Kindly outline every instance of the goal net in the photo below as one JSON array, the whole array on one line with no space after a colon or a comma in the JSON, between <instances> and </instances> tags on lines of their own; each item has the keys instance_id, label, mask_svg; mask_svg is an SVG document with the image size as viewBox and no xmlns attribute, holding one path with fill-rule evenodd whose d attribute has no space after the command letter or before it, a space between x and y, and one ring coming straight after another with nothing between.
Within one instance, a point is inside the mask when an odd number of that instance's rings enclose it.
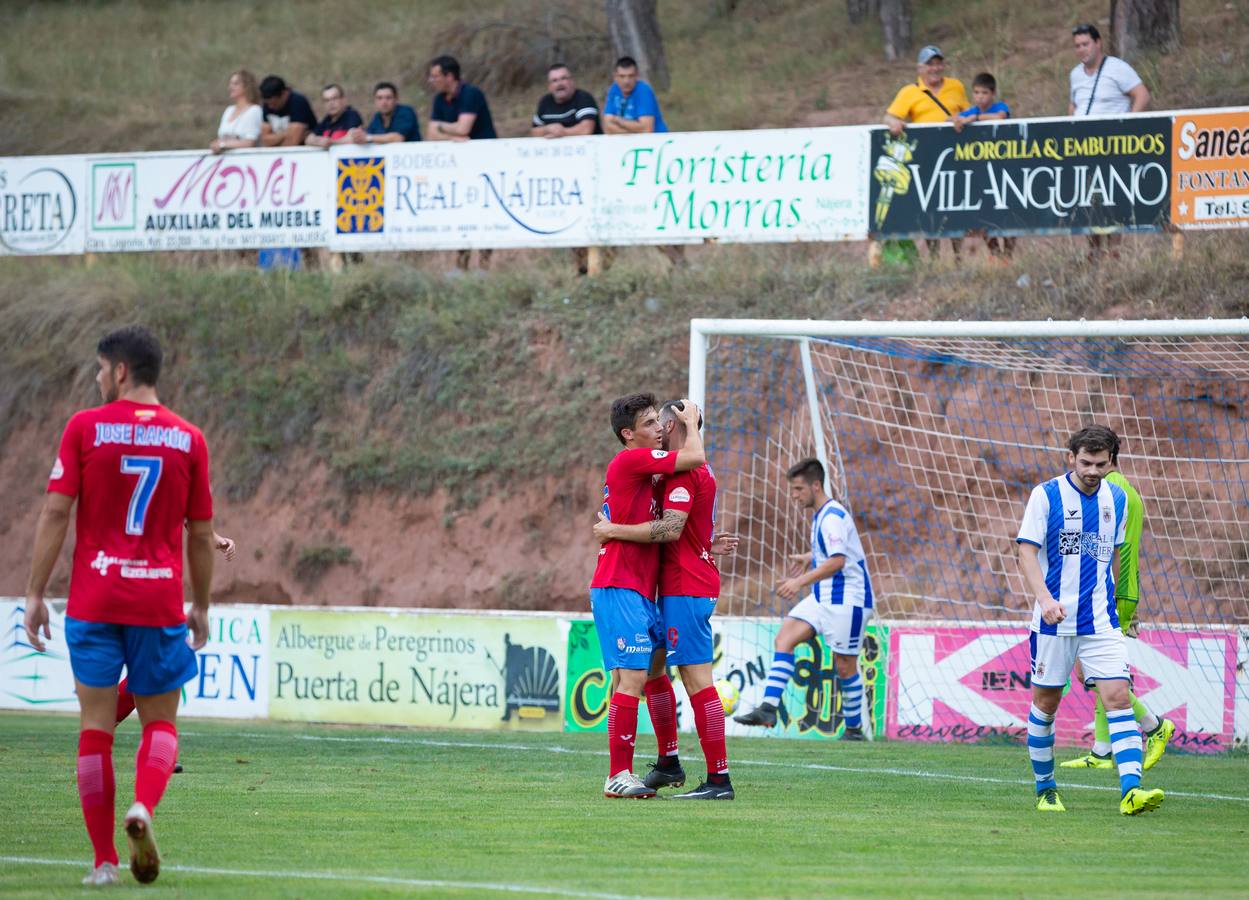
<instances>
[{"instance_id":1,"label":"goal net","mask_svg":"<svg viewBox=\"0 0 1249 900\"><path fill-rule=\"evenodd\" d=\"M875 619L863 649L867 726L877 737L930 740L1017 738L1024 733L1031 689L1027 630L1033 604L1018 570L1015 538L1028 495L1035 485L1065 471L1065 443L1084 424L1106 424L1121 437L1120 469L1142 496L1146 512L1140 564L1139 638L1128 641L1136 693L1154 713L1177 722L1172 748L1222 750L1249 733L1249 426L1249 321L932 323L694 320L691 324L690 395L705 408L707 452L718 481L717 529L741 535L741 550L723 563L717 674L740 687L744 709L760 702L777 626L790 607L773 590L792 566L789 556L809 551L811 514L790 501L785 471L804 456L824 461L830 494L851 511L862 537L875 596ZM841 726L832 655L819 639L801 648L777 734L831 737ZM1062 703L1058 741L1079 744L1092 738L1093 698L1077 685Z\"/></svg>"}]
</instances>

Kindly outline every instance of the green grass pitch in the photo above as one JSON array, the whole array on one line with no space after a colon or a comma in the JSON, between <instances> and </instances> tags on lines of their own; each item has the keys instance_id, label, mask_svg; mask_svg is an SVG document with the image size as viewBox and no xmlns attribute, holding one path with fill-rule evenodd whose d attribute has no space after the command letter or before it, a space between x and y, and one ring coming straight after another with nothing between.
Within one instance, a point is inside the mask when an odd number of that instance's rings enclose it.
<instances>
[{"instance_id":1,"label":"green grass pitch","mask_svg":"<svg viewBox=\"0 0 1249 900\"><path fill-rule=\"evenodd\" d=\"M338 897L394 894L683 897L872 895L1101 896L1136 894L1244 895L1249 878L1249 760L1242 754L1207 757L1169 753L1146 778L1169 793L1160 812L1121 818L1114 772L1059 770L1067 814L1035 813L1026 751L1020 746L960 746L886 742L850 745L732 738L728 748L738 800L724 803L604 800L605 740L599 735L515 735L197 721L184 722L181 755L187 773L175 776L154 820L165 866L156 885L141 888L124 872L122 891L184 896ZM75 717L0 713L0 895L19 896L79 895L91 856L74 789ZM115 749L120 817L130 797L138 729L134 721L120 725ZM685 766L696 784L702 761L694 736L682 735ZM638 751L640 761L654 753L647 736Z\"/></svg>"}]
</instances>

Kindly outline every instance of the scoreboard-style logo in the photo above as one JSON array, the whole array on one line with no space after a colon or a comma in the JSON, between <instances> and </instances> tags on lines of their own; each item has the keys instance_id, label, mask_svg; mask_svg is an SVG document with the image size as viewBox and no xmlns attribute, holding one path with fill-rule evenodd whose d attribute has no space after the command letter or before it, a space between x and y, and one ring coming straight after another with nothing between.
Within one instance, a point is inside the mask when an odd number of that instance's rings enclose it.
<instances>
[{"instance_id":1,"label":"scoreboard-style logo","mask_svg":"<svg viewBox=\"0 0 1249 900\"><path fill-rule=\"evenodd\" d=\"M359 157L337 159L337 173L336 229L338 234L378 234L384 231L385 161L383 157Z\"/></svg>"}]
</instances>

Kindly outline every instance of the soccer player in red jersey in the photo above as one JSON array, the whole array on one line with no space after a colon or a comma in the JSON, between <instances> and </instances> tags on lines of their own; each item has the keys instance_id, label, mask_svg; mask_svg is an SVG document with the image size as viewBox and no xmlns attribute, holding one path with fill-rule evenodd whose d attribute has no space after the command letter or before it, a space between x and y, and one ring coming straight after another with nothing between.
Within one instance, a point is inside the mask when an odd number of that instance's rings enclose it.
<instances>
[{"instance_id":1,"label":"soccer player in red jersey","mask_svg":"<svg viewBox=\"0 0 1249 900\"><path fill-rule=\"evenodd\" d=\"M624 541L608 541L599 548L597 567L590 588L591 604L606 669L612 673L612 695L608 710L609 774L603 790L607 798L650 798L656 794L632 772L639 702L655 647L662 642L662 620L655 602L659 563L658 546ZM655 396L635 393L618 399L612 404L611 427L624 447L607 466L601 512L609 521L624 524L646 523L656 518L655 477L694 469L705 462L701 438L697 433L698 409L687 400L680 415L693 435L681 452L671 453L660 448L662 437Z\"/></svg>"},{"instance_id":2,"label":"soccer player in red jersey","mask_svg":"<svg viewBox=\"0 0 1249 900\"><path fill-rule=\"evenodd\" d=\"M96 380L106 404L74 414L65 428L35 535L32 567L25 605L25 628L32 645L42 653L51 630L43 594L67 532L71 507L77 499L76 538L64 629L81 709L77 772L82 809L96 864L83 883L97 885L116 883L118 855L114 843L115 788L112 753L119 675L125 666L144 730L136 761L135 801L125 816L132 875L142 883L158 876L160 860L152 831L152 814L167 785L177 754L176 713L182 685L197 673L195 650L206 643L213 558L212 504L207 447L200 430L160 405L155 391L163 357L158 341L145 327L133 326L108 333L97 346L99 370ZM184 614L182 556L184 522L193 598L190 612Z\"/></svg>"},{"instance_id":3,"label":"soccer player in red jersey","mask_svg":"<svg viewBox=\"0 0 1249 900\"><path fill-rule=\"evenodd\" d=\"M707 778L697 789L678 795L673 799L734 799L735 793L729 778L723 704L712 680L713 636L710 622L721 587L715 555L736 551L736 535L715 536L716 481L710 466L706 464L665 478L661 486L662 514L658 520L636 525L620 525L600 518L593 531L600 541L612 539L662 545L659 585L659 608L663 621L665 639L654 654L645 687L648 706L660 745L658 760L643 782L650 788L683 786L685 775L678 758L674 691L666 670L668 664L677 665L692 708L707 767ZM659 412L665 450L680 452L688 442L687 423L679 418L683 401L668 401Z\"/></svg>"}]
</instances>

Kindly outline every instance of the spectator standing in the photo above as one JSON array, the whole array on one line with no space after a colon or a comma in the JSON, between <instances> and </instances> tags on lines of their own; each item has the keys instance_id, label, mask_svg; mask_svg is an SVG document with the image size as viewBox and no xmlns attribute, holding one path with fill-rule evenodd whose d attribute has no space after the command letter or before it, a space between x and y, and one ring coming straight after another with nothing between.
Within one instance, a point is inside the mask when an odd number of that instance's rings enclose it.
<instances>
[{"instance_id":1,"label":"spectator standing","mask_svg":"<svg viewBox=\"0 0 1249 900\"><path fill-rule=\"evenodd\" d=\"M497 137L485 95L478 87L462 81L460 65L455 58L445 55L432 60L429 67L428 81L435 94L433 102L428 139L432 141L452 141L461 142L470 140L493 139ZM489 268L493 250L485 248L478 251L479 267L484 270ZM472 251L466 249L458 252L457 265L461 270L468 270Z\"/></svg>"},{"instance_id":2,"label":"spectator standing","mask_svg":"<svg viewBox=\"0 0 1249 900\"><path fill-rule=\"evenodd\" d=\"M305 96L290 89L281 77L269 74L260 84L260 92L265 110L265 120L262 126L260 141L262 146L298 146L303 144L306 136L317 124L311 105Z\"/></svg>"},{"instance_id":3,"label":"spectator standing","mask_svg":"<svg viewBox=\"0 0 1249 900\"><path fill-rule=\"evenodd\" d=\"M1010 117L1009 105L997 100L997 85L995 77L991 73L983 72L974 77L972 88L972 106L952 117L951 122L956 132L960 132L969 123L1006 119ZM1000 245L998 237L982 232L988 251L995 257L1008 259L1012 256L1016 243L1016 237L1002 237Z\"/></svg>"},{"instance_id":4,"label":"spectator standing","mask_svg":"<svg viewBox=\"0 0 1249 900\"><path fill-rule=\"evenodd\" d=\"M959 79L945 77L945 61L943 52L936 45L927 45L920 50L917 57L917 81L901 87L885 114L884 121L893 136L900 136L908 122L917 124L946 122L971 106L965 87ZM927 244L931 257L938 254L939 240L927 239ZM962 240L952 237L951 244L955 256L960 253Z\"/></svg>"},{"instance_id":5,"label":"spectator standing","mask_svg":"<svg viewBox=\"0 0 1249 900\"><path fill-rule=\"evenodd\" d=\"M1140 77L1128 63L1119 58L1105 54L1099 29L1094 24L1083 24L1072 28L1073 43L1079 62L1070 72L1069 106L1068 115L1080 117L1094 115L1113 115L1145 111L1150 103L1150 94ZM1094 262L1106 252L1117 258L1122 234L1089 235L1089 261Z\"/></svg>"},{"instance_id":6,"label":"spectator standing","mask_svg":"<svg viewBox=\"0 0 1249 900\"><path fill-rule=\"evenodd\" d=\"M592 95L578 88L570 69L565 63L556 63L549 67L547 74L549 92L540 99L533 120L531 132L535 137L556 138L578 135L602 134L598 105Z\"/></svg>"},{"instance_id":7,"label":"spectator standing","mask_svg":"<svg viewBox=\"0 0 1249 900\"><path fill-rule=\"evenodd\" d=\"M350 130L361 128L363 121L358 112L347 103L342 87L336 83L331 83L322 89L322 97L326 110L326 116L313 128L313 133L306 138L305 143L311 146L326 148L338 143L348 143Z\"/></svg>"},{"instance_id":8,"label":"spectator standing","mask_svg":"<svg viewBox=\"0 0 1249 900\"><path fill-rule=\"evenodd\" d=\"M638 64L632 57L622 56L616 62L614 69L614 81L608 90L603 108L602 125L604 133L611 134L642 133L665 133L669 131L661 111L655 92L647 82L640 80Z\"/></svg>"},{"instance_id":9,"label":"spectator standing","mask_svg":"<svg viewBox=\"0 0 1249 900\"><path fill-rule=\"evenodd\" d=\"M228 149L255 147L259 143L263 119L260 93L256 78L250 71L242 69L234 72L229 78L228 89L231 105L224 110L220 121L217 137L209 143L211 152L218 153Z\"/></svg>"},{"instance_id":10,"label":"spectator standing","mask_svg":"<svg viewBox=\"0 0 1249 900\"><path fill-rule=\"evenodd\" d=\"M398 89L392 82L382 81L375 86L373 93L375 112L366 129L355 128L348 134L351 143L383 143L421 141L418 118L413 107L398 103Z\"/></svg>"}]
</instances>

